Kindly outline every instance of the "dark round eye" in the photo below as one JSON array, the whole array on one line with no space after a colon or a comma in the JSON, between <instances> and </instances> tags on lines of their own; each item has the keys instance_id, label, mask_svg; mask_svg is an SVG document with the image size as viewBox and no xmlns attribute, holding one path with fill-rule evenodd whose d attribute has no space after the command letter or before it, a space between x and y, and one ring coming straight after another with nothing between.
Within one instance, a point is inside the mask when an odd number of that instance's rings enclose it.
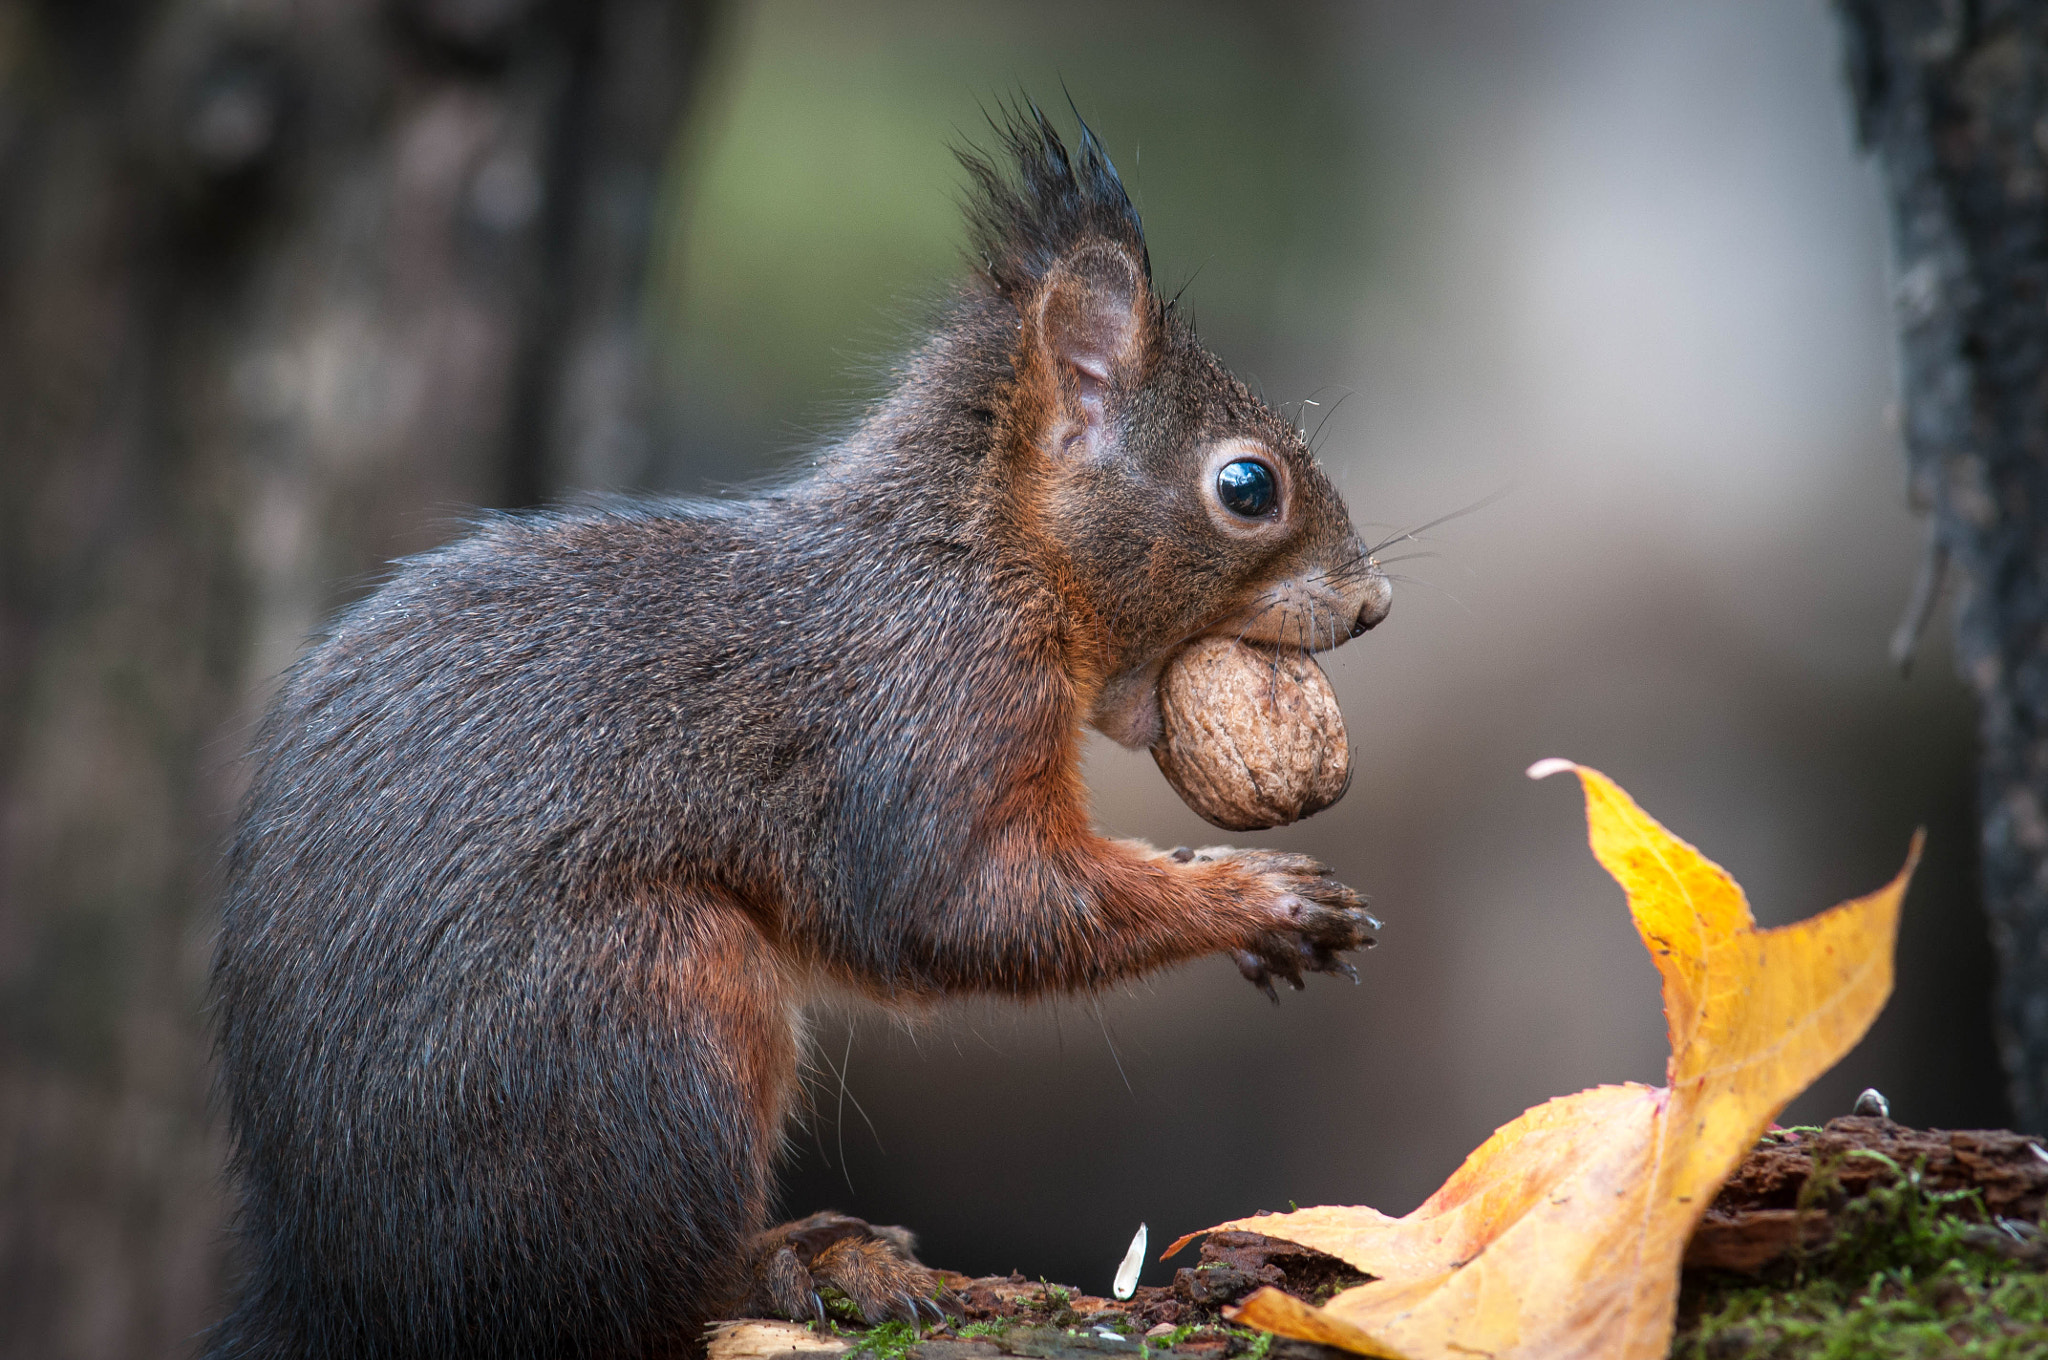
<instances>
[{"instance_id":1,"label":"dark round eye","mask_svg":"<svg viewBox=\"0 0 2048 1360\"><path fill-rule=\"evenodd\" d=\"M1251 459L1241 459L1227 464L1218 472L1217 495L1223 506L1235 514L1249 518L1261 516L1270 510L1278 499L1274 474L1265 464Z\"/></svg>"}]
</instances>

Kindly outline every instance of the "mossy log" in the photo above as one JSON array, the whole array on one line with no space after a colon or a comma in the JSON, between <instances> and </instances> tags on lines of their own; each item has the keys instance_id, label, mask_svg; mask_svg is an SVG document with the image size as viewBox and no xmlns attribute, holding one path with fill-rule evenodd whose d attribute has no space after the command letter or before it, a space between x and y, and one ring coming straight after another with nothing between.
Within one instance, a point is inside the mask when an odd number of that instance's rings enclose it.
<instances>
[{"instance_id":1,"label":"mossy log","mask_svg":"<svg viewBox=\"0 0 2048 1360\"><path fill-rule=\"evenodd\" d=\"M2048 1197L2048 1151L2037 1138L2002 1130L1916 1130L1882 1118L1851 1116L1820 1127L1770 1131L1710 1205L1687 1251L1675 1355L1712 1354L1722 1360L1819 1354L1827 1345L1821 1322L1773 1323L1768 1305L1774 1291L1784 1295L1788 1316L1809 1306L1816 1286L1844 1294L1829 1316L1848 1316L1860 1301L1858 1288L1882 1294L1887 1267L1918 1276L1946 1301L1940 1329L1961 1354L1977 1341L2012 1342L2017 1328L2048 1330L2048 1240L2040 1229ZM1332 1360L1343 1353L1306 1343L1267 1339L1224 1322L1221 1309L1266 1284L1315 1303L1368 1278L1333 1257L1253 1232L1221 1232L1204 1238L1199 1258L1163 1286L1141 1288L1124 1302L1022 1277L947 1278L961 1305L954 1321L919 1333L901 1322L870 1330L739 1319L713 1328L710 1360L820 1360L851 1353L886 1360L1075 1360L1082 1356L1143 1355L1148 1360ZM2043 1301L2044 1317L2012 1313L2010 1289L1999 1306L1968 1306L2004 1276L2040 1277L2022 1296ZM1945 1293L1935 1275L1949 1258L1971 1267ZM1742 1316L1724 1323L1716 1312L1732 1299ZM1828 1283L1837 1265L1855 1277L1845 1285Z\"/></svg>"}]
</instances>

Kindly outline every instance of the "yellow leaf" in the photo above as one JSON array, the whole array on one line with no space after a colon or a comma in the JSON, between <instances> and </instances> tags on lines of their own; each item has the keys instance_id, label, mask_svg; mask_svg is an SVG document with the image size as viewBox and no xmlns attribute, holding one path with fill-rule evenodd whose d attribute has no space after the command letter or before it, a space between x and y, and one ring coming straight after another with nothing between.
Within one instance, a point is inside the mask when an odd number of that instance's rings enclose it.
<instances>
[{"instance_id":1,"label":"yellow leaf","mask_svg":"<svg viewBox=\"0 0 2048 1360\"><path fill-rule=\"evenodd\" d=\"M1665 1087L1605 1086L1547 1102L1498 1129L1424 1205L1398 1220L1365 1208L1321 1207L1224 1223L1329 1252L1376 1278L1315 1308L1269 1288L1244 1300L1234 1317L1275 1332L1396 1360L1581 1357L1648 1360L1669 1350L1684 1244L1721 1185L1785 1105L1860 1040L1890 994L1899 905L1921 848L1918 834L1900 875L1882 889L1791 926L1760 932L1740 889L1724 871L1663 828L1602 774L1563 762L1543 762L1532 776L1572 768L1582 780L1594 856L1623 885L1637 929L1661 974L1671 1050Z\"/></svg>"}]
</instances>

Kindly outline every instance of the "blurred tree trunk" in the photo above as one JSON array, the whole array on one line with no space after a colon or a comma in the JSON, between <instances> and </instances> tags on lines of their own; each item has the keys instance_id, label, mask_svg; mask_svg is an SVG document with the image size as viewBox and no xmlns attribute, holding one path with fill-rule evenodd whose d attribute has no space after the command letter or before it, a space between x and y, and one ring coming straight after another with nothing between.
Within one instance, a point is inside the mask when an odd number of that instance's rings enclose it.
<instances>
[{"instance_id":1,"label":"blurred tree trunk","mask_svg":"<svg viewBox=\"0 0 2048 1360\"><path fill-rule=\"evenodd\" d=\"M1929 518L1928 558L1895 651L1903 662L1950 566L1962 579L1956 631L1959 670L1979 701L1981 858L1984 898L2001 974L1994 1005L1997 1034L2019 1128L2048 1132L2048 4L2041 0L1840 0L1859 135L1880 161L1889 187L1901 360L1902 418L1912 500Z\"/></svg>"},{"instance_id":2,"label":"blurred tree trunk","mask_svg":"<svg viewBox=\"0 0 2048 1360\"><path fill-rule=\"evenodd\" d=\"M0 0L0 1354L49 1358L176 1355L218 1313L225 1270L219 1138L206 1106L204 993L217 848L238 783L237 757L268 682L322 615L389 558L439 541L474 506L528 504L559 488L632 482L644 446L637 358L641 283L661 170L706 41L705 0Z\"/></svg>"}]
</instances>

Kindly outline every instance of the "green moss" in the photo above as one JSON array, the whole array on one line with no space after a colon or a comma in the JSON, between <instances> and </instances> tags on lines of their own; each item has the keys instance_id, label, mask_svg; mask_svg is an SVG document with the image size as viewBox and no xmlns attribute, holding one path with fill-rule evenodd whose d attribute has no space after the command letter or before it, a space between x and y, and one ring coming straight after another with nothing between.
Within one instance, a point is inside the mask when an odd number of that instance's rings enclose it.
<instances>
[{"instance_id":1,"label":"green moss","mask_svg":"<svg viewBox=\"0 0 2048 1360\"><path fill-rule=\"evenodd\" d=\"M1361 1275L1342 1275L1319 1283L1305 1295L1307 1301L1319 1307L1325 1305L1337 1295L1365 1282L1369 1278Z\"/></svg>"},{"instance_id":2,"label":"green moss","mask_svg":"<svg viewBox=\"0 0 2048 1360\"><path fill-rule=\"evenodd\" d=\"M994 1320L965 1324L957 1329L957 1335L964 1339L1000 1339L1010 1330L1011 1324L1007 1319Z\"/></svg>"},{"instance_id":3,"label":"green moss","mask_svg":"<svg viewBox=\"0 0 2048 1360\"><path fill-rule=\"evenodd\" d=\"M853 1343L845 1353L847 1360L861 1356L873 1357L873 1360L905 1360L911 1348L922 1339L919 1329L907 1322L898 1319L883 1322L854 1335Z\"/></svg>"},{"instance_id":4,"label":"green moss","mask_svg":"<svg viewBox=\"0 0 2048 1360\"><path fill-rule=\"evenodd\" d=\"M1924 1277L1903 1269L1873 1277L1862 1289L1846 1289L1830 1281L1783 1293L1762 1289L1734 1292L1674 1348L1673 1355L1731 1360L1738 1357L1832 1360L1884 1360L1959 1355L2016 1360L2048 1354L2048 1278L2037 1273L2003 1274L1973 1270L1962 1262L1953 1262Z\"/></svg>"},{"instance_id":5,"label":"green moss","mask_svg":"<svg viewBox=\"0 0 2048 1360\"><path fill-rule=\"evenodd\" d=\"M2048 1274L2013 1262L1993 1248L1996 1233L1975 1191L1939 1192L1925 1188L1917 1168L1834 1210L1838 1233L1827 1246L1792 1261L1761 1282L1727 1275L1689 1284L1673 1355L1681 1360L1905 1360L1952 1356L2019 1360L2048 1354ZM1830 1168L1817 1168L1802 1199L1802 1208L1833 1196L1839 1186ZM1849 1155L1873 1157L1901 1170L1881 1154L1859 1150Z\"/></svg>"},{"instance_id":6,"label":"green moss","mask_svg":"<svg viewBox=\"0 0 2048 1360\"><path fill-rule=\"evenodd\" d=\"M1264 1360L1274 1341L1275 1334L1235 1324L1226 1323L1214 1329L1223 1333L1230 1340L1226 1351L1232 1360Z\"/></svg>"},{"instance_id":7,"label":"green moss","mask_svg":"<svg viewBox=\"0 0 2048 1360\"><path fill-rule=\"evenodd\" d=\"M1066 1287L1049 1283L1041 1279L1041 1296L1033 1305L1046 1325L1062 1328L1071 1328L1080 1324L1081 1317L1072 1306L1074 1291Z\"/></svg>"}]
</instances>

